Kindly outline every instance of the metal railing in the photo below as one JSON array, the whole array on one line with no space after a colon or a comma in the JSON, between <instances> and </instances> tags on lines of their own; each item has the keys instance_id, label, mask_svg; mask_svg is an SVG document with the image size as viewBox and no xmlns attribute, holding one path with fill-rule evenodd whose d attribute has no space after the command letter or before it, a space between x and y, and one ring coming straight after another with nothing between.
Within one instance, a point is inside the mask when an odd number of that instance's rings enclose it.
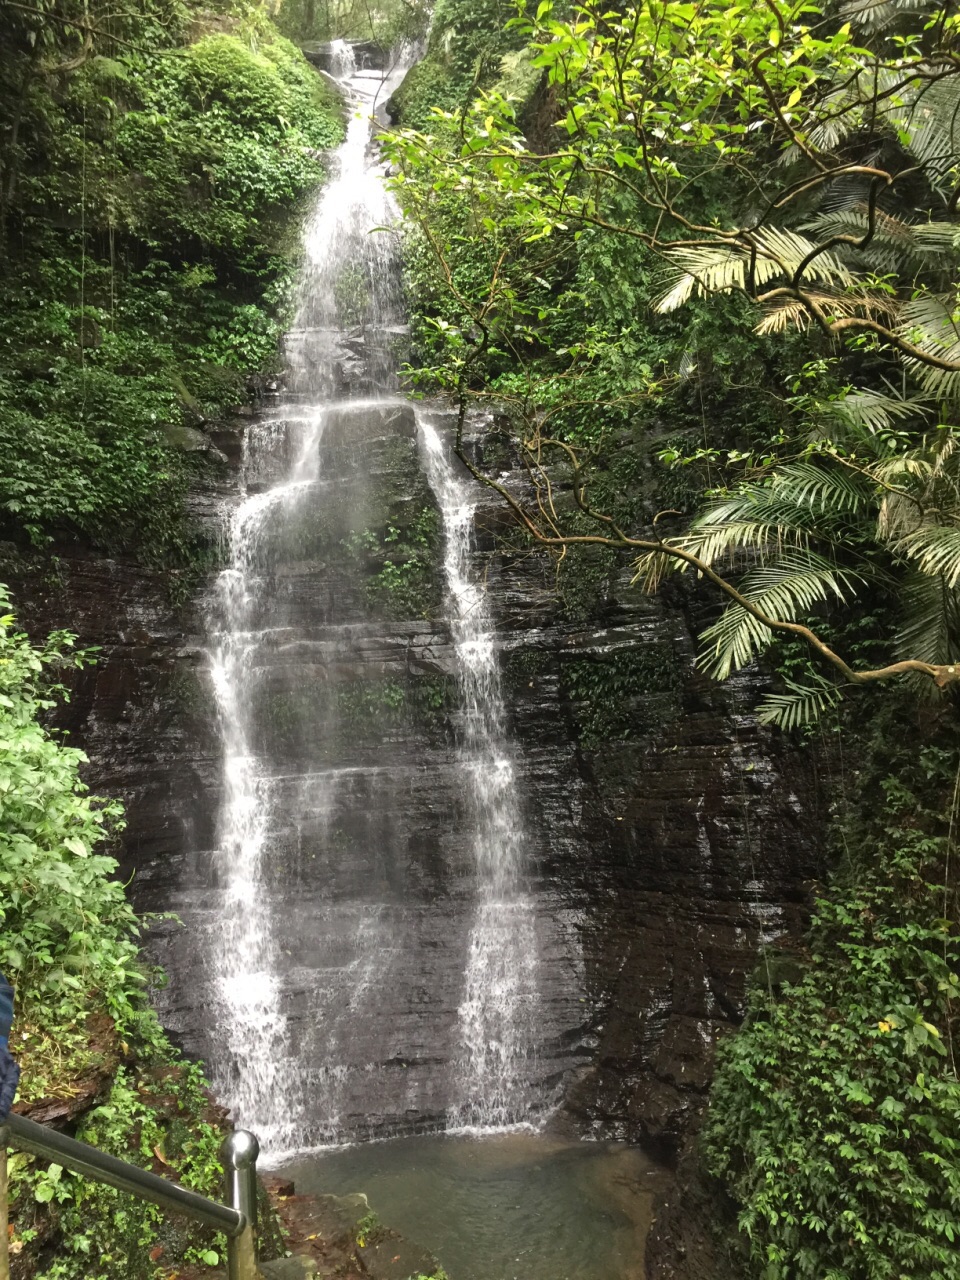
<instances>
[{"instance_id":1,"label":"metal railing","mask_svg":"<svg viewBox=\"0 0 960 1280\"><path fill-rule=\"evenodd\" d=\"M260 1149L256 1135L241 1129L227 1135L221 1150L225 1174L225 1204L218 1203L166 1179L21 1116L12 1113L0 1127L0 1280L9 1280L6 1178L6 1152L8 1146L53 1162L76 1173L114 1187L220 1231L227 1236L227 1273L230 1280L256 1280L258 1274L256 1252L257 1198L256 1160Z\"/></svg>"}]
</instances>

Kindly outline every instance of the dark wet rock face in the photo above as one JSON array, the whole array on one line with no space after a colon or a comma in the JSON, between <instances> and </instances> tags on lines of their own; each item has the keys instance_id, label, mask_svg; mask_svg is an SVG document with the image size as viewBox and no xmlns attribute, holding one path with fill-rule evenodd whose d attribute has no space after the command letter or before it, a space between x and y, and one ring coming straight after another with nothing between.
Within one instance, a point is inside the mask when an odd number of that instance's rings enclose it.
<instances>
[{"instance_id":1,"label":"dark wet rock face","mask_svg":"<svg viewBox=\"0 0 960 1280\"><path fill-rule=\"evenodd\" d=\"M677 1154L703 1106L717 1035L736 1023L760 941L797 930L806 909L805 884L815 873L822 808L810 759L757 728L749 712L758 692L748 676L718 688L692 670L699 600L642 597L625 580L584 620L570 620L557 602L553 567L538 555L503 553L504 512L489 494L478 508L477 572L486 576L495 620L538 911L544 1019L534 1090L546 1100L562 1082L567 1113L586 1131L636 1139L668 1157ZM280 815L299 806L300 825L277 825L269 858L293 1043L311 1056L315 1082L333 1054L356 1070L338 1100L341 1130L365 1137L438 1125L451 1104L449 1066L462 986L474 870L462 836L465 799L455 760L459 716L450 632L442 619L438 528L419 462L412 413L381 405L373 415L345 414L327 439L340 479L276 549L272 588L285 600L286 626L249 697L257 702L258 744L276 763ZM168 578L64 545L58 575L13 584L22 619L35 634L67 624L102 651L98 665L81 673L64 721L89 756L93 791L121 796L128 808L120 859L139 910L178 910L188 925L156 925L151 950L171 976L160 1003L166 1022L190 1051L209 1054L210 1009L203 951L217 927L216 821L222 795L220 738L203 637L209 594L173 606ZM340 965L344 993L363 980L361 934L373 910L386 939L385 966L373 978L378 998L326 1030L313 1024L317 985ZM236 500L242 421L216 437L222 479L195 495L196 516L215 542L221 507ZM303 746L343 772L335 795L317 796L314 819L302 817ZM274 483L269 455L249 485Z\"/></svg>"},{"instance_id":2,"label":"dark wet rock face","mask_svg":"<svg viewBox=\"0 0 960 1280\"><path fill-rule=\"evenodd\" d=\"M624 576L605 606L602 624L566 622L551 600L552 568L519 558L491 565L491 588L502 605L506 671L514 684L514 724L525 749L528 783L549 832L542 855L545 877L576 914L587 997L586 1038L592 1049L590 1066L567 1083L566 1106L589 1130L637 1140L670 1159L677 1154L706 1097L716 1038L740 1019L746 975L756 966L759 944L798 931L808 911L808 881L817 873L823 805L811 756L791 749L757 726L751 712L761 690L756 680L744 675L719 688L693 669L698 621L684 601L642 597ZM614 706L613 718L597 714L606 699ZM610 731L635 735L622 741L603 736Z\"/></svg>"}]
</instances>

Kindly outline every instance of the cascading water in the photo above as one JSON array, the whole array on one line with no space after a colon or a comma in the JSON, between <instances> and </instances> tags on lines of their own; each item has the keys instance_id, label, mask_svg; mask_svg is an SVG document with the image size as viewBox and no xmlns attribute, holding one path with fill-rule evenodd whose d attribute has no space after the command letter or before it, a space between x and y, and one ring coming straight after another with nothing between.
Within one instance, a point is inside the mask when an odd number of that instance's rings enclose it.
<instances>
[{"instance_id":1,"label":"cascading water","mask_svg":"<svg viewBox=\"0 0 960 1280\"><path fill-rule=\"evenodd\" d=\"M442 411L416 410L398 394L396 371L404 319L393 235L369 233L395 219L375 158L369 156L372 99L385 97L384 76L362 71L343 83L355 106L330 176L306 228L296 318L286 342L289 389L280 408L259 414L245 430L241 500L228 516L228 563L209 599L207 652L218 711L222 766L214 850L198 849L166 903L184 920L174 967L204 992L197 1001L181 983L164 995L164 1016L189 1048L207 1060L220 1095L240 1122L256 1129L268 1154L425 1129L496 1129L529 1122L549 1107L582 1014L572 926L560 903L538 899L527 881L538 854L522 830L516 755L507 741L493 626L472 537L475 494L447 450ZM406 560L388 560L394 522L412 514L436 534L438 591L429 612L414 603L398 616L371 602L370 584L405 582ZM433 621L443 594L449 622ZM352 70L345 46L340 71Z\"/></svg>"},{"instance_id":2,"label":"cascading water","mask_svg":"<svg viewBox=\"0 0 960 1280\"><path fill-rule=\"evenodd\" d=\"M211 657L211 670L219 708L224 750L224 795L221 813L218 870L224 889L221 930L215 965L228 1056L216 1058L218 1092L240 1116L255 1116L268 1141L289 1124L289 1099L282 1070L285 1030L279 1004L276 928L264 888L264 852L271 819L271 788L252 746L253 731L247 694L258 660L262 634L255 629L262 538L273 520L289 518L315 478L322 418L319 411L300 424L303 441L288 481L266 492L247 496L231 515L228 531L230 566L219 575L217 601L220 623Z\"/></svg>"},{"instance_id":3,"label":"cascading water","mask_svg":"<svg viewBox=\"0 0 960 1280\"><path fill-rule=\"evenodd\" d=\"M471 558L477 484L466 472L458 473L445 451L441 435L420 415L427 474L438 499L444 521L447 592L462 701L461 763L468 781L479 904L469 938L464 997L458 1010L463 1050L456 1067L459 1096L449 1118L454 1127L500 1128L529 1120L529 1085L538 1019L538 951L534 903L524 891L525 844L514 766L505 734L503 697L492 623L484 587L473 578Z\"/></svg>"},{"instance_id":4,"label":"cascading water","mask_svg":"<svg viewBox=\"0 0 960 1280\"><path fill-rule=\"evenodd\" d=\"M249 492L230 515L227 539L230 566L218 577L211 662L224 748L223 789L216 863L224 895L214 964L216 1004L228 1053L213 1056L214 1078L219 1093L242 1121L255 1124L267 1149L295 1145L302 1139L307 1091L316 1105L327 1094L327 1130L335 1134L337 1063L326 1063L308 1079L297 1061L280 1001L282 921L274 909L267 844L277 827L279 782L254 748L253 694L287 619L267 606L275 566L277 534L290 529L307 503L316 502L325 401L334 406L343 362L338 361L338 340L351 322L371 314L385 330L398 318L390 239L368 233L390 217L385 189L365 160L371 132L369 105L353 88L347 135L334 160L334 172L307 226L296 321L286 340L292 392L301 405L290 409L280 423L265 421L248 431L244 446L244 489L293 450L293 461L282 480L263 491ZM391 361L373 345L365 378L383 389L396 382ZM332 49L336 77L347 85L356 71L351 45L339 40ZM301 779L301 805L307 809L336 779ZM370 968L370 949L363 936L377 934L362 919L357 926L358 969Z\"/></svg>"}]
</instances>

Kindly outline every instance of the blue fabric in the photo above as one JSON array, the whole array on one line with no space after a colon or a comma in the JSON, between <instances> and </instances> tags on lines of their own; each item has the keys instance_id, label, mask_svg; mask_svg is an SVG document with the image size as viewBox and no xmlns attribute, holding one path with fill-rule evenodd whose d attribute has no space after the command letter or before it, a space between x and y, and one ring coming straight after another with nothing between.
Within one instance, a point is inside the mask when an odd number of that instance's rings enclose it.
<instances>
[{"instance_id":1,"label":"blue fabric","mask_svg":"<svg viewBox=\"0 0 960 1280\"><path fill-rule=\"evenodd\" d=\"M20 1073L18 1065L9 1053L8 1043L13 1021L14 991L0 973L0 1122L6 1119L14 1100Z\"/></svg>"},{"instance_id":2,"label":"blue fabric","mask_svg":"<svg viewBox=\"0 0 960 1280\"><path fill-rule=\"evenodd\" d=\"M0 974L0 1048L7 1048L13 1020L14 994L13 989L5 980L2 974Z\"/></svg>"}]
</instances>

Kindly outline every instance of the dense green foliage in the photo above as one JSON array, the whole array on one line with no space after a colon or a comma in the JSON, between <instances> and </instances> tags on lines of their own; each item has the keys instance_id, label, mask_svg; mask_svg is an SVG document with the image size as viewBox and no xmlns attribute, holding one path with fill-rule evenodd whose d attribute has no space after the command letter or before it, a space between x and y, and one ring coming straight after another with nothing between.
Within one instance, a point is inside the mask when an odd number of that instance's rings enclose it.
<instances>
[{"instance_id":1,"label":"dense green foliage","mask_svg":"<svg viewBox=\"0 0 960 1280\"><path fill-rule=\"evenodd\" d=\"M30 1246L51 1216L59 1241L55 1257L38 1272L38 1280L152 1280L187 1261L215 1268L223 1259L224 1241L213 1233L165 1215L162 1210L116 1190L19 1154L12 1162L16 1244ZM83 1117L76 1136L102 1150L157 1172L175 1174L177 1182L217 1198L223 1181L219 1153L223 1133L198 1067L176 1061L176 1054L159 1035L153 1049L154 1063L142 1062L134 1069L119 1069L106 1099Z\"/></svg>"},{"instance_id":2,"label":"dense green foliage","mask_svg":"<svg viewBox=\"0 0 960 1280\"><path fill-rule=\"evenodd\" d=\"M423 37L430 17L430 6L423 0L380 0L375 5L366 0L284 0L275 15L275 21L284 34L301 43L320 42L338 39L373 42L386 56L404 42L418 41Z\"/></svg>"},{"instance_id":3,"label":"dense green foliage","mask_svg":"<svg viewBox=\"0 0 960 1280\"><path fill-rule=\"evenodd\" d=\"M885 797L872 823L860 813L848 829L850 845L844 871L817 902L806 965L789 982L776 983L776 963L760 965L743 1030L722 1046L704 1142L708 1163L735 1196L752 1273L773 1280L807 1276L835 1280L878 1280L882 1277L945 1280L960 1276L960 1090L956 1058L960 964L952 821L956 818L956 750L928 747L881 784Z\"/></svg>"},{"instance_id":4,"label":"dense green foliage","mask_svg":"<svg viewBox=\"0 0 960 1280\"><path fill-rule=\"evenodd\" d=\"M56 675L68 665L82 665L85 655L71 654L69 633L53 634L42 648L34 648L16 628L5 593L0 595L0 785L3 797L0 831L0 966L17 988L19 1013L33 1037L57 1039L63 1028L74 1027L81 1038L84 1018L95 1010L110 1015L121 1034L130 1032L140 1017L132 993L141 990L142 978L136 963L136 921L120 884L110 877L117 863L99 849L119 824L120 808L116 803L101 803L87 795L78 773L84 754L59 742L39 721L57 696ZM32 1075L23 1082L27 1096L46 1082Z\"/></svg>"},{"instance_id":5,"label":"dense green foliage","mask_svg":"<svg viewBox=\"0 0 960 1280\"><path fill-rule=\"evenodd\" d=\"M69 667L83 664L89 656L71 652L72 636L58 632L37 648L17 629L4 594L0 596L0 876L0 967L16 985L17 1011L13 1044L23 1069L20 1101L70 1097L92 1081L110 1085L108 1098L83 1117L78 1136L146 1167L175 1171L178 1180L211 1194L219 1189L221 1125L210 1104L199 1068L180 1061L145 1000L147 978L138 956L139 925L104 847L121 825L120 806L90 797L78 774L85 757L42 726L43 717L63 693L57 679ZM158 1257L217 1260L211 1235L164 1224L160 1210L20 1154L10 1165L14 1253L41 1249L58 1240L57 1260L41 1272L51 1280L147 1280L158 1274Z\"/></svg>"},{"instance_id":6,"label":"dense green foliage","mask_svg":"<svg viewBox=\"0 0 960 1280\"><path fill-rule=\"evenodd\" d=\"M247 398L246 377L275 367L280 311L290 273L293 221L303 197L322 178L321 152L340 141L342 127L337 96L254 6L200 12L185 4L148 5L137 18L102 17L88 5L73 25L18 6L0 6L7 38L0 53L0 112L10 126L0 137L3 278L0 282L0 519L5 533L39 543L59 532L76 529L108 546L135 544L153 559L188 560L195 551L181 520L183 492L192 472L215 454L184 433ZM85 21L97 29L77 51Z\"/></svg>"},{"instance_id":7,"label":"dense green foliage","mask_svg":"<svg viewBox=\"0 0 960 1280\"><path fill-rule=\"evenodd\" d=\"M676 716L680 707L679 697L682 687L682 668L672 651L662 645L628 647L605 655L564 662L561 668L562 688L574 708L580 741L587 748L614 741L645 737Z\"/></svg>"}]
</instances>

